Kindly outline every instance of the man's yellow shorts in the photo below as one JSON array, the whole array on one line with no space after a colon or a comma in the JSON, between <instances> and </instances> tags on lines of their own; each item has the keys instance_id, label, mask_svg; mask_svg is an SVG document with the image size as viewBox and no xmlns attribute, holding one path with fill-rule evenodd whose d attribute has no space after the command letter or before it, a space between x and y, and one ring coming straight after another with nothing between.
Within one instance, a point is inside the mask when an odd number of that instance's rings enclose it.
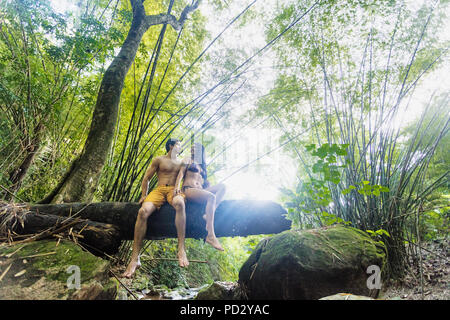
<instances>
[{"instance_id":1,"label":"man's yellow shorts","mask_svg":"<svg viewBox=\"0 0 450 320\"><path fill-rule=\"evenodd\" d=\"M172 205L174 194L173 196L175 186L158 186L150 192L144 200L144 202L152 202L158 210L162 205L166 201L171 205ZM182 193L179 194L185 198L185 195Z\"/></svg>"}]
</instances>

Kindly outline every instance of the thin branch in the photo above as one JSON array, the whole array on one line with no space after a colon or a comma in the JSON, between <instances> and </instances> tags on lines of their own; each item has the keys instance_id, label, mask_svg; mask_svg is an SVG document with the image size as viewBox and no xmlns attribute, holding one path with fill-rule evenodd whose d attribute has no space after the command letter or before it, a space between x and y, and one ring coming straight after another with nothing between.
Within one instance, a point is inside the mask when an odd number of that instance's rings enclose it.
<instances>
[{"instance_id":1,"label":"thin branch","mask_svg":"<svg viewBox=\"0 0 450 320\"><path fill-rule=\"evenodd\" d=\"M131 294L135 300L139 300L137 296L123 283L122 282L116 274L111 270L108 271L116 278L116 279L119 283L121 285L127 290L127 292Z\"/></svg>"},{"instance_id":2,"label":"thin branch","mask_svg":"<svg viewBox=\"0 0 450 320\"><path fill-rule=\"evenodd\" d=\"M145 27L148 28L154 25L165 24L169 24L177 31L181 30L189 14L197 9L201 1L202 0L197 0L193 5L189 5L185 7L181 14L179 19L177 20L175 16L171 14L146 15L145 20ZM135 0L131 3L136 2Z\"/></svg>"}]
</instances>

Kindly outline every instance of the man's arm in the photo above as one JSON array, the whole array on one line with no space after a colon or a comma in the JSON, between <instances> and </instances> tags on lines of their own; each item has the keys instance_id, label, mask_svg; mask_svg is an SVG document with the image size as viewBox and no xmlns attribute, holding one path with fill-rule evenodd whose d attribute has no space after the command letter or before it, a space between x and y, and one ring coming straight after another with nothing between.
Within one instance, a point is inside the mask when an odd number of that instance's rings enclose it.
<instances>
[{"instance_id":1,"label":"man's arm","mask_svg":"<svg viewBox=\"0 0 450 320\"><path fill-rule=\"evenodd\" d=\"M150 166L146 171L142 182L142 193L141 198L139 202L141 204L144 200L147 195L148 189L148 184L150 180L159 168L159 158L155 158L152 162Z\"/></svg>"},{"instance_id":2,"label":"man's arm","mask_svg":"<svg viewBox=\"0 0 450 320\"><path fill-rule=\"evenodd\" d=\"M180 170L179 170L175 184L174 192L174 196L175 196L180 193L180 187L181 181L183 178L185 174L187 167L188 163L187 160L183 160L181 164Z\"/></svg>"}]
</instances>

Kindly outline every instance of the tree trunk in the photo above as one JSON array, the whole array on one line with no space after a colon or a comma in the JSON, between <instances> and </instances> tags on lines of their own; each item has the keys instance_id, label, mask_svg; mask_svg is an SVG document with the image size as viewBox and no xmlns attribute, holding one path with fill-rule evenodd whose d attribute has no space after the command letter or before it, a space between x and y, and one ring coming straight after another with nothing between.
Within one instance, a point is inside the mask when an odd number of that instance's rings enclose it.
<instances>
[{"instance_id":1,"label":"tree trunk","mask_svg":"<svg viewBox=\"0 0 450 320\"><path fill-rule=\"evenodd\" d=\"M25 149L25 157L21 164L15 169L10 173L10 177L9 179L12 184L10 188L9 187L10 191L15 193L20 187L23 180L28 170L33 162L39 146L38 144L33 143Z\"/></svg>"},{"instance_id":2,"label":"tree trunk","mask_svg":"<svg viewBox=\"0 0 450 320\"><path fill-rule=\"evenodd\" d=\"M82 153L77 162L51 201L53 203L57 203L79 201L89 201L96 187L101 172L110 149L118 114L118 106L126 75L135 57L140 42L145 31L143 27L145 12L139 10L135 10L132 23L126 39L119 53L114 59L104 74L98 94L96 105L93 114L90 130Z\"/></svg>"},{"instance_id":3,"label":"tree trunk","mask_svg":"<svg viewBox=\"0 0 450 320\"><path fill-rule=\"evenodd\" d=\"M133 62L140 43L143 36L150 26L159 24L168 23L178 30L184 22L188 13L198 8L198 1L192 6L188 6L183 10L179 22L171 14L165 14L147 16L141 0L130 0L133 10L133 19L130 29L118 55L113 60L111 64L105 72L101 84L93 114L90 130L82 152L69 172L58 185L56 190L52 190L51 197L47 197L46 201L53 203L74 202L87 202L91 200L111 147L118 115L118 106L126 75Z\"/></svg>"},{"instance_id":4,"label":"tree trunk","mask_svg":"<svg viewBox=\"0 0 450 320\"><path fill-rule=\"evenodd\" d=\"M221 203L215 212L215 232L217 237L244 236L260 234L274 234L290 229L291 222L285 218L286 210L276 203L271 201L227 200ZM81 218L115 225L120 228L120 239L125 240L132 240L134 235L134 228L138 211L140 207L138 203L103 202L90 204L80 203L59 204L51 205L30 205L29 211L64 216L76 214ZM166 203L149 217L146 239L177 238L175 223L175 211L173 207ZM205 222L202 217L204 213L204 206L187 201L186 208L186 237L200 239L206 237Z\"/></svg>"},{"instance_id":5,"label":"tree trunk","mask_svg":"<svg viewBox=\"0 0 450 320\"><path fill-rule=\"evenodd\" d=\"M19 166L10 173L9 179L12 184L9 189L10 191L14 193L20 188L21 184L33 162L36 155L39 149L41 141L41 137L44 127L40 122L35 128L33 133L33 137L30 142L26 147L24 151L25 157ZM8 195L5 199L7 200L11 199L12 195Z\"/></svg>"}]
</instances>

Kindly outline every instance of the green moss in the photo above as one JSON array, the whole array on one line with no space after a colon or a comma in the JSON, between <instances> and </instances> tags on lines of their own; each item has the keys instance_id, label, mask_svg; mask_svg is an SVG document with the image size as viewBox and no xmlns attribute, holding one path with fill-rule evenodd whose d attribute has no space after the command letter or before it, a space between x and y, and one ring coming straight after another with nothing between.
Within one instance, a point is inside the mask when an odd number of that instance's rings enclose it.
<instances>
[{"instance_id":1,"label":"green moss","mask_svg":"<svg viewBox=\"0 0 450 320\"><path fill-rule=\"evenodd\" d=\"M50 280L56 280L65 283L72 273L67 273L67 268L72 265L79 266L81 274L80 280L82 284L94 278L104 277L108 263L100 258L94 256L83 251L80 247L69 241L61 241L56 247L56 241L47 240L37 241L26 244L11 257L25 259L33 266L33 272L37 275L43 275ZM13 252L17 250L19 246L0 249L0 255L5 255ZM31 257L38 254L40 256Z\"/></svg>"},{"instance_id":2,"label":"green moss","mask_svg":"<svg viewBox=\"0 0 450 320\"><path fill-rule=\"evenodd\" d=\"M109 262L93 255L70 241L62 241L58 243L53 240L36 241L25 244L0 248L0 261L4 262L11 266L10 270L3 279L0 288L0 299L70 299L80 293L76 288L68 289L67 282L74 272L67 272L69 266L78 266L80 270L80 280L81 290L87 290L94 285L101 285L103 289L96 298L101 299L113 299L117 291L118 283L108 276ZM13 276L23 270L27 272L18 277ZM4 256L13 253L10 257Z\"/></svg>"},{"instance_id":3,"label":"green moss","mask_svg":"<svg viewBox=\"0 0 450 320\"><path fill-rule=\"evenodd\" d=\"M108 297L114 297L116 296L120 286L119 282L114 278L110 278L110 279L107 283L103 285L103 296L100 298L105 299L111 299Z\"/></svg>"},{"instance_id":4,"label":"green moss","mask_svg":"<svg viewBox=\"0 0 450 320\"><path fill-rule=\"evenodd\" d=\"M357 268L371 264L377 261L380 266L384 266L386 249L382 244L374 241L365 233L357 229L346 226L338 226L328 228L297 231L291 230L276 236L268 241L261 253L261 259L258 261L265 261L267 268L272 264L276 264L283 259L293 259L306 270L322 270L325 272L335 269L336 267ZM266 256L270 256L270 259L262 259Z\"/></svg>"}]
</instances>

